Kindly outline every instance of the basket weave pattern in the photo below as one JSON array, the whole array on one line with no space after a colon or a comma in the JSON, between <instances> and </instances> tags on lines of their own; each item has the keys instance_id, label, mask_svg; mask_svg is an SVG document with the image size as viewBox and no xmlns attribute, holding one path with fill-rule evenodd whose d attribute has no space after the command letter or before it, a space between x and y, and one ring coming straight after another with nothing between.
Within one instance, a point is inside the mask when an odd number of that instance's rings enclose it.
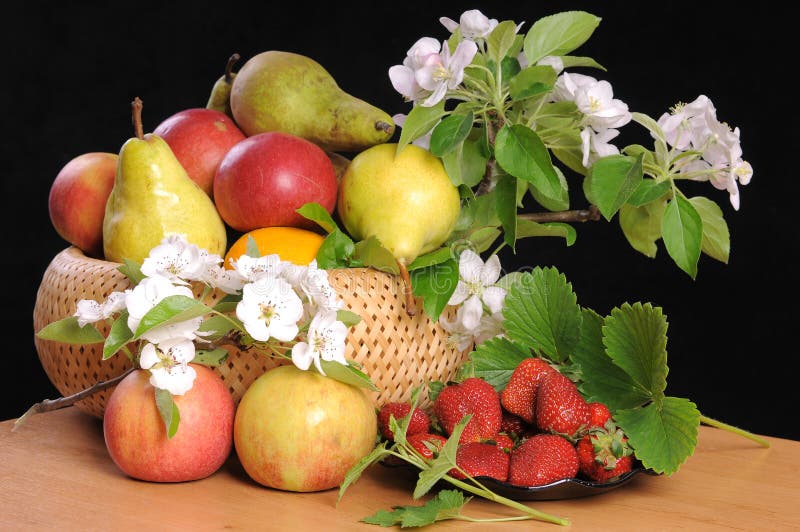
<instances>
[{"instance_id":1,"label":"basket weave pattern","mask_svg":"<svg viewBox=\"0 0 800 532\"><path fill-rule=\"evenodd\" d=\"M377 407L388 401L408 400L413 388L429 381L446 381L453 378L458 367L466 358L468 352L461 352L447 344L447 332L421 312L412 317L406 314L402 283L398 277L372 269L356 268L329 271L329 280L343 300L346 308L360 315L363 320L351 330L348 336L345 357L359 363L378 388L379 392L370 392ZM130 287L129 279L117 270L118 264L87 257L75 247L69 247L55 256L44 273L37 295L34 311L34 332L52 322L74 314L79 299L104 300L111 292L124 290ZM74 345L34 338L39 358L51 382L65 396L81 391L100 381L108 380L123 372L132 365L122 353L102 361L102 344ZM233 347L226 347L230 355L217 369L237 404L250 384L264 372L285 362ZM75 404L78 409L100 418L113 388L93 394ZM98 323L98 328L104 336L108 333L107 325ZM212 294L212 304L225 294ZM444 316L452 317L453 309L447 308ZM425 398L421 406L429 406ZM197 296L203 288L197 287Z\"/></svg>"}]
</instances>

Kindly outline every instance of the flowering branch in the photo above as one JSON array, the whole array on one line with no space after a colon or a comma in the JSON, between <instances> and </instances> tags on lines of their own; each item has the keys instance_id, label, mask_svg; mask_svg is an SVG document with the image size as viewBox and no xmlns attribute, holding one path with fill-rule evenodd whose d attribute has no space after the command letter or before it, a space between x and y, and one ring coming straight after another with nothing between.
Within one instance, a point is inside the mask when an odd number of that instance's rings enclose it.
<instances>
[{"instance_id":1,"label":"flowering branch","mask_svg":"<svg viewBox=\"0 0 800 532\"><path fill-rule=\"evenodd\" d=\"M594 205L590 205L588 209L572 210L567 211L551 212L522 213L518 215L519 218L538 223L559 222L575 222L598 221L601 219L601 214L598 208Z\"/></svg>"}]
</instances>

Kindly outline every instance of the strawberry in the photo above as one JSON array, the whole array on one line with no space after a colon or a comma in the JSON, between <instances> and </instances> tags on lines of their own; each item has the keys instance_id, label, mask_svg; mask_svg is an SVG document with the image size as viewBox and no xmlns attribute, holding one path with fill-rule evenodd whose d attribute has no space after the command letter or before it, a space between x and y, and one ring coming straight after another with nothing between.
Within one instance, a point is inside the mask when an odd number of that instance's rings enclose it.
<instances>
[{"instance_id":1,"label":"strawberry","mask_svg":"<svg viewBox=\"0 0 800 532\"><path fill-rule=\"evenodd\" d=\"M632 469L633 460L631 448L627 444L627 439L622 431L615 426L613 422L609 422L606 429L597 429L582 437L576 446L579 463L579 469L581 473L590 479L597 482L606 482Z\"/></svg>"},{"instance_id":2,"label":"strawberry","mask_svg":"<svg viewBox=\"0 0 800 532\"><path fill-rule=\"evenodd\" d=\"M390 402L383 405L380 409L378 415L378 423L381 434L387 439L392 440L394 436L389 426L389 420L391 416L398 420L408 415L411 410L411 404L406 402ZM406 433L407 437L413 434L429 432L430 427L430 419L428 414L418 408L415 408L408 426Z\"/></svg>"},{"instance_id":3,"label":"strawberry","mask_svg":"<svg viewBox=\"0 0 800 532\"><path fill-rule=\"evenodd\" d=\"M435 447L437 454L446 443L447 439L440 435L424 432L419 432L411 435L407 437L407 442L425 458L430 459L434 459L434 452L429 446Z\"/></svg>"},{"instance_id":4,"label":"strawberry","mask_svg":"<svg viewBox=\"0 0 800 532\"><path fill-rule=\"evenodd\" d=\"M557 371L553 371L544 376L539 386L536 404L536 423L541 431L564 435L574 440L578 438L581 432L589 427L591 420L591 412L585 400L571 380Z\"/></svg>"},{"instance_id":5,"label":"strawberry","mask_svg":"<svg viewBox=\"0 0 800 532\"><path fill-rule=\"evenodd\" d=\"M456 458L457 465L472 477L484 476L493 478L502 481L507 481L510 459L508 454L492 443L470 442L459 446ZM467 478L460 471L454 468L449 471L450 476L461 479Z\"/></svg>"},{"instance_id":6,"label":"strawberry","mask_svg":"<svg viewBox=\"0 0 800 532\"><path fill-rule=\"evenodd\" d=\"M533 423L535 418L535 411L536 394L540 383L543 376L555 370L542 359L533 357L526 359L519 363L512 373L507 384L501 393L501 403L505 410L518 416L528 423Z\"/></svg>"},{"instance_id":7,"label":"strawberry","mask_svg":"<svg viewBox=\"0 0 800 532\"><path fill-rule=\"evenodd\" d=\"M501 420L501 424L499 432L504 433L515 439L518 439L524 436L530 430L531 426L518 416L510 413L503 408Z\"/></svg>"},{"instance_id":8,"label":"strawberry","mask_svg":"<svg viewBox=\"0 0 800 532\"><path fill-rule=\"evenodd\" d=\"M490 384L481 378L471 377L460 383L446 385L439 394L434 402L434 413L443 430L450 435L458 422L467 414L472 414L472 418L463 430L459 443L482 441L493 439L499 432L502 415L499 395Z\"/></svg>"},{"instance_id":9,"label":"strawberry","mask_svg":"<svg viewBox=\"0 0 800 532\"><path fill-rule=\"evenodd\" d=\"M588 403L591 415L590 428L602 428L611 418L611 414L609 408L604 403L596 402Z\"/></svg>"},{"instance_id":10,"label":"strawberry","mask_svg":"<svg viewBox=\"0 0 800 532\"><path fill-rule=\"evenodd\" d=\"M574 446L565 438L559 435L551 434L538 434L525 441L511 453L508 480L511 484L522 486L541 486L561 479L572 478L577 474L579 467L577 454Z\"/></svg>"},{"instance_id":11,"label":"strawberry","mask_svg":"<svg viewBox=\"0 0 800 532\"><path fill-rule=\"evenodd\" d=\"M502 450L509 452L513 451L514 444L514 440L509 436L501 432L494 438L495 445Z\"/></svg>"}]
</instances>

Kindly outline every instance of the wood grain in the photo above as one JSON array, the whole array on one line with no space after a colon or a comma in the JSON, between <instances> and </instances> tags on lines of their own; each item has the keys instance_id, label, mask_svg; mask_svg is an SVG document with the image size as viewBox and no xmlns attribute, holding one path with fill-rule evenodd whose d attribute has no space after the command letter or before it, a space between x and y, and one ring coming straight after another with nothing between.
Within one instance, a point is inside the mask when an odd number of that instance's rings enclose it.
<instances>
[{"instance_id":1,"label":"wood grain","mask_svg":"<svg viewBox=\"0 0 800 532\"><path fill-rule=\"evenodd\" d=\"M337 491L304 494L283 492L259 486L247 477L233 454L221 470L205 480L179 484L156 484L129 479L118 470L105 451L101 421L72 407L35 416L13 433L13 421L0 422L0 530L227 530L382 530L377 527L360 523L359 519L398 504L411 504L412 477L381 466L370 468L337 505ZM534 507L572 520L571 530L800 530L800 442L769 437L772 446L766 449L721 430L701 427L699 444L694 455L671 477L638 476L628 485L604 494L580 499L526 503ZM499 505L473 498L463 513L473 517L512 516L513 512ZM501 531L535 527L558 530L558 525L526 521L488 526ZM487 530L487 524L452 521L436 524L433 529Z\"/></svg>"}]
</instances>

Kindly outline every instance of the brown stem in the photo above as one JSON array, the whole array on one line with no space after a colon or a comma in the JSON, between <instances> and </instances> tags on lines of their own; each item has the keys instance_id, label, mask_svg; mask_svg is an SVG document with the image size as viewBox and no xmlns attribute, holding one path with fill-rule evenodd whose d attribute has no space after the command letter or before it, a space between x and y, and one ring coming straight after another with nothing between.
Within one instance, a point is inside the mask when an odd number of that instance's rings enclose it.
<instances>
[{"instance_id":1,"label":"brown stem","mask_svg":"<svg viewBox=\"0 0 800 532\"><path fill-rule=\"evenodd\" d=\"M554 222L576 222L597 221L601 219L599 209L594 205L590 205L588 209L554 212L523 213L518 215L519 218L539 223Z\"/></svg>"},{"instance_id":2,"label":"brown stem","mask_svg":"<svg viewBox=\"0 0 800 532\"><path fill-rule=\"evenodd\" d=\"M117 384L137 368L131 367L121 374L109 380L96 383L90 387L74 394L53 400L47 399L33 405L19 418L15 421L12 431L16 430L30 415L47 412L71 406L75 403L97 392L104 390Z\"/></svg>"},{"instance_id":3,"label":"brown stem","mask_svg":"<svg viewBox=\"0 0 800 532\"><path fill-rule=\"evenodd\" d=\"M235 64L239 61L241 56L237 53L233 53L229 58L226 64L224 75L225 83L231 83L233 78L233 74L232 70Z\"/></svg>"},{"instance_id":4,"label":"brown stem","mask_svg":"<svg viewBox=\"0 0 800 532\"><path fill-rule=\"evenodd\" d=\"M132 119L134 127L135 134L138 139L142 140L144 136L143 130L142 117L142 111L143 103L141 99L137 96L132 103Z\"/></svg>"},{"instance_id":5,"label":"brown stem","mask_svg":"<svg viewBox=\"0 0 800 532\"><path fill-rule=\"evenodd\" d=\"M416 302L413 295L412 285L409 272L403 260L398 260L398 264L400 272L400 275L404 285L404 292L406 307L406 311L409 316L413 316L417 314Z\"/></svg>"}]
</instances>

